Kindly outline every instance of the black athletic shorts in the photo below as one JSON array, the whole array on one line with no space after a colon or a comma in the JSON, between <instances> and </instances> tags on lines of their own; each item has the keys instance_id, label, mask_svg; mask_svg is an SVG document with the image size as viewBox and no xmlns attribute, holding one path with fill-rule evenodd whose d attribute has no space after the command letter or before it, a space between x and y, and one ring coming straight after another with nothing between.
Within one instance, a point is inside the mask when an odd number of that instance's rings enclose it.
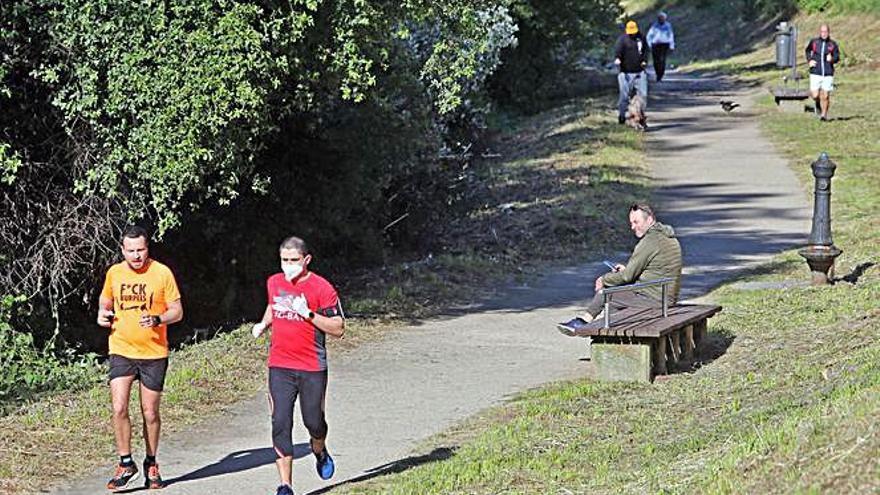
<instances>
[{"instance_id":1,"label":"black athletic shorts","mask_svg":"<svg viewBox=\"0 0 880 495\"><path fill-rule=\"evenodd\" d=\"M118 355L110 355L109 360L109 380L116 378L126 376L133 376L144 386L148 389L159 392L163 391L165 378L168 366L168 358L152 359L133 359Z\"/></svg>"}]
</instances>

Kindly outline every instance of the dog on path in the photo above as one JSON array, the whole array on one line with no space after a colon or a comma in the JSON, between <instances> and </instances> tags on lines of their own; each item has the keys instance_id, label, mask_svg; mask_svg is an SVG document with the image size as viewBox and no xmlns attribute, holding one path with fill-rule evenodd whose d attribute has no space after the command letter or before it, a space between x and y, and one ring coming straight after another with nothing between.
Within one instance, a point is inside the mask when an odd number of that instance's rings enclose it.
<instances>
[{"instance_id":1,"label":"dog on path","mask_svg":"<svg viewBox=\"0 0 880 495\"><path fill-rule=\"evenodd\" d=\"M647 128L647 118L645 114L646 105L641 95L638 94L636 85L634 80L629 89L629 103L626 114L626 124L640 131L645 131Z\"/></svg>"}]
</instances>

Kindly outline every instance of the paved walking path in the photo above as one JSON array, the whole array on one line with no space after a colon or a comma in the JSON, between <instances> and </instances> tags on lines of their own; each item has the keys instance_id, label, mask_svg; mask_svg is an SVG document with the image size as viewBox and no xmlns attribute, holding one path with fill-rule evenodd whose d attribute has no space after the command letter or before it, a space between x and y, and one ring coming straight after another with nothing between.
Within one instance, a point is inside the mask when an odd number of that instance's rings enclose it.
<instances>
[{"instance_id":1,"label":"paved walking path","mask_svg":"<svg viewBox=\"0 0 880 495\"><path fill-rule=\"evenodd\" d=\"M589 363L579 360L584 350L580 342L555 332L553 323L571 315L592 291L592 281L602 267L592 264L552 273L529 287L512 287L495 299L416 326L401 329L334 360L332 355L328 402L329 446L338 464L337 476L329 482L320 482L305 444L298 444L300 458L295 464L294 482L297 493L322 493L335 484L367 478L402 469L402 464L424 462L452 455L443 449L426 456L408 457L419 442L520 391L552 381L585 376ZM743 92L732 95L745 107L733 115L724 115L716 103L720 95L730 93L721 80L700 80L669 74L661 85L652 85L649 143L652 165L660 184L661 220L673 224L681 235L689 274L685 281L686 296L697 296L740 268L803 241L809 226L806 197L792 173L758 132L755 119L747 116L750 104ZM236 406L231 412L187 433L164 439L160 455L164 475L171 483L164 494L272 494L277 484L265 396L261 394ZM61 489L58 493L99 494L110 470L104 470ZM301 442L307 438L297 419L296 439Z\"/></svg>"},{"instance_id":2,"label":"paved walking path","mask_svg":"<svg viewBox=\"0 0 880 495\"><path fill-rule=\"evenodd\" d=\"M807 196L794 174L761 133L753 110L754 96L765 89L738 90L728 81L722 78L683 76L673 73L652 87L648 141L649 159L659 186L656 194L661 221L674 225L684 249L685 275L683 282L683 297L699 296L740 271L794 245L805 244L810 228L810 211ZM719 105L721 99L734 100L742 106L727 114Z\"/></svg>"}]
</instances>

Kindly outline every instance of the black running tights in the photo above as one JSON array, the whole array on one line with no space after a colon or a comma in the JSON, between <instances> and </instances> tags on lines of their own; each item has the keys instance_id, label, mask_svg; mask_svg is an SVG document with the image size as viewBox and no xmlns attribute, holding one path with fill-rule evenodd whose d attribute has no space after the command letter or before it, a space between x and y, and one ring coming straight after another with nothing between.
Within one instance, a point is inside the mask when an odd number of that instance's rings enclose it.
<instances>
[{"instance_id":1,"label":"black running tights","mask_svg":"<svg viewBox=\"0 0 880 495\"><path fill-rule=\"evenodd\" d=\"M324 405L327 382L327 371L311 372L269 367L269 389L272 414L272 431L273 445L278 457L293 456L294 448L292 436L294 405L299 395L303 422L311 437L315 439L325 439L328 428L325 420Z\"/></svg>"}]
</instances>

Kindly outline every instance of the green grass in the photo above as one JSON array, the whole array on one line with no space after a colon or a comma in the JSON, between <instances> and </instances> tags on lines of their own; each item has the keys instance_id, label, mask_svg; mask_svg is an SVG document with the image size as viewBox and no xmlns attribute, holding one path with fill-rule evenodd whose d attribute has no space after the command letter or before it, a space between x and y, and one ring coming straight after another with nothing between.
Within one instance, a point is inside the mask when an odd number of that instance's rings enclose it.
<instances>
[{"instance_id":1,"label":"green grass","mask_svg":"<svg viewBox=\"0 0 880 495\"><path fill-rule=\"evenodd\" d=\"M581 262L595 256L600 248L619 249L629 237L622 215L628 204L649 194L644 166L641 135L616 124L611 95L593 95L597 99L579 98L535 116L497 116L498 126L492 138L492 150L501 156L472 164L462 180L467 207L442 232L445 247L439 252L423 254L420 259L363 272L338 282L349 312L358 316L349 320L345 340L330 342L332 359L402 323L435 314L450 304L471 300L510 278L534 277L540 267ZM0 417L0 493L31 493L52 481L81 474L101 465L110 466L115 456L110 420L109 395L102 369L96 371L97 386L56 394L45 394ZM254 394L265 382L266 340L253 341L247 326L173 352L162 405L163 434L167 438L196 422L221 413L230 405ZM142 443L136 426L133 441L136 451ZM138 425L138 407L132 406L133 422ZM60 457L77 462L57 462Z\"/></svg>"},{"instance_id":2,"label":"green grass","mask_svg":"<svg viewBox=\"0 0 880 495\"><path fill-rule=\"evenodd\" d=\"M784 492L867 493L878 489L880 435L874 422L880 411L880 345L876 340L880 327L880 314L875 307L880 291L876 275L862 287L841 284L832 288L744 291L728 287L713 295L726 309L711 324L714 339L734 339L726 354L692 374L680 374L653 385L604 384L585 381L563 384L524 394L508 405L468 423L428 447L461 445L450 460L416 467L404 473L345 488L342 493L772 493ZM785 269L764 276L787 278L797 274ZM804 275L803 267L783 265Z\"/></svg>"},{"instance_id":3,"label":"green grass","mask_svg":"<svg viewBox=\"0 0 880 495\"><path fill-rule=\"evenodd\" d=\"M833 286L751 290L745 282L789 282L809 279L805 263L794 251L786 252L742 279L714 291L709 297L724 306L724 311L710 322L710 340L725 352L692 373L679 373L652 385L595 383L588 380L559 384L523 394L504 406L493 409L424 444L425 452L444 446L455 451L449 459L423 463L404 472L341 488L341 493L425 494L556 493L874 493L880 491L880 361L880 256L876 247L880 244L880 104L876 97L878 39L851 42L851 46L865 56L840 71L831 115L843 119L824 124L804 112L776 109L769 96L762 96L760 117L765 130L789 158L808 195L813 184L808 165L825 150L839 166L831 187L834 243L845 251L837 263L838 282ZM760 51L699 68L726 71L754 81L771 81L779 75L773 70L759 69L765 54ZM853 25L874 25L876 18L832 19L845 34ZM800 18L807 25L816 18Z\"/></svg>"},{"instance_id":4,"label":"green grass","mask_svg":"<svg viewBox=\"0 0 880 495\"><path fill-rule=\"evenodd\" d=\"M868 32L876 32L880 27L880 10L871 13L858 16L837 16L821 14L799 15L790 20L799 28L798 48L797 53L800 74L806 78L808 72L803 55L803 49L812 37L817 36L820 24L827 23L831 28L831 36L841 44L841 58L835 83L842 84L840 89L846 91L847 72L873 70L880 64L880 41L877 36L864 36ZM756 39L752 49L729 57L716 58L692 57L695 61L688 64L686 68L691 70L719 71L734 74L740 78L753 81L781 83L781 77L789 73L790 69L775 69L771 67L775 62L775 46L766 41L771 38L769 31L767 37Z\"/></svg>"},{"instance_id":5,"label":"green grass","mask_svg":"<svg viewBox=\"0 0 880 495\"><path fill-rule=\"evenodd\" d=\"M798 3L810 12L814 12L823 11L837 15L851 13L870 13L877 14L880 10L880 0L798 0Z\"/></svg>"}]
</instances>

